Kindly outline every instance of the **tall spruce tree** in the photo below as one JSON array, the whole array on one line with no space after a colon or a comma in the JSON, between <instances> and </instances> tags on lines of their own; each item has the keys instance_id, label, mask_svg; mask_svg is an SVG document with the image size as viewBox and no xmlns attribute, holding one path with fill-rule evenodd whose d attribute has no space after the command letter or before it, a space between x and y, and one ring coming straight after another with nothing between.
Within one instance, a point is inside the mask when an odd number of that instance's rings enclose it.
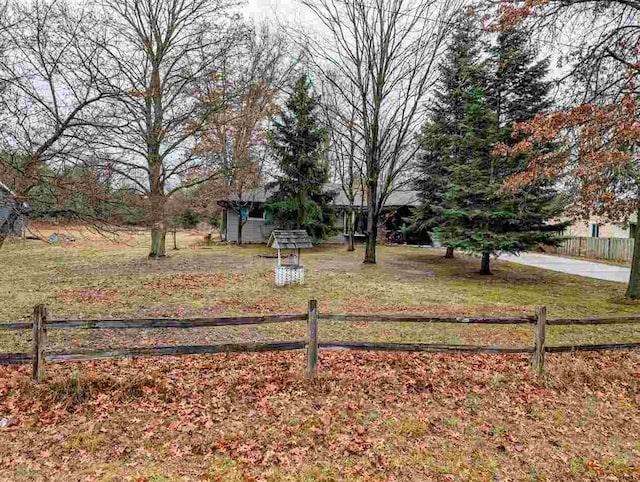
<instances>
[{"instance_id":1,"label":"tall spruce tree","mask_svg":"<svg viewBox=\"0 0 640 482\"><path fill-rule=\"evenodd\" d=\"M279 228L290 229L305 229L316 238L326 237L334 231L335 215L329 205L336 194L324 190L329 178L329 170L327 162L322 158L327 136L325 130L320 127L316 112L320 99L311 93L311 87L306 75L302 75L296 82L292 93L286 103L286 109L281 118L275 121L273 129L268 134L268 144L278 160L281 173L271 185L273 193L267 204L274 214L274 222Z\"/></svg>"},{"instance_id":2,"label":"tall spruce tree","mask_svg":"<svg viewBox=\"0 0 640 482\"><path fill-rule=\"evenodd\" d=\"M480 55L473 56L473 62L459 62L452 67L459 69L458 77L469 80L461 89L450 83L441 82L441 93L449 100L448 107L458 114L453 126L442 125L441 136L428 140L427 145L446 146L449 151L432 171L442 178L442 193L433 188L424 192L423 199L432 199L430 207L437 215L431 219L436 232L446 246L482 255L481 274L490 274L490 257L505 252L517 253L528 250L541 244L558 244L557 233L562 231L567 224L548 222L560 215L564 207L563 198L549 185L539 185L508 192L503 189L504 179L526 168L527 160L525 155L506 160L492 156L493 148L498 141L515 142L510 136L512 123L530 118L538 112L548 107L549 84L544 79L548 70L548 63L535 61L537 54L528 44L526 32L515 30L499 34L495 46L488 50L488 60L480 61ZM474 32L473 18L469 17L466 21L460 23L451 48L458 52L474 52L473 47L479 44L470 37L469 32ZM454 101L463 107L457 111L453 109ZM432 124L440 122L437 116L432 116ZM438 132L434 125L428 126L430 132ZM423 172L429 170L429 164L423 164Z\"/></svg>"},{"instance_id":3,"label":"tall spruce tree","mask_svg":"<svg viewBox=\"0 0 640 482\"><path fill-rule=\"evenodd\" d=\"M445 195L450 186L449 166L465 161L458 144L463 135L463 122L466 116L467 102L467 93L475 86L481 83L482 70L481 57L480 31L474 18L461 12L450 44L439 66L439 83L429 110L429 119L425 124L419 139L421 146L419 153L418 164L419 175L414 184L416 189L420 192L421 206L415 210L413 218L413 230L420 232L431 232L441 230L446 218L442 215L447 206ZM447 249L447 257L453 257L453 247L449 244L447 239L440 237Z\"/></svg>"}]
</instances>

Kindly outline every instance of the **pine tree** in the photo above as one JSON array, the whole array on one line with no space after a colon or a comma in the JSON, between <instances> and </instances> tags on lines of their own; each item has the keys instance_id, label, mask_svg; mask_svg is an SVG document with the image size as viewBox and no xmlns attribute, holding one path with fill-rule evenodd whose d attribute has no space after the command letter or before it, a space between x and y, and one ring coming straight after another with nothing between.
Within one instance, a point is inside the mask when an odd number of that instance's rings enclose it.
<instances>
[{"instance_id":1,"label":"pine tree","mask_svg":"<svg viewBox=\"0 0 640 482\"><path fill-rule=\"evenodd\" d=\"M466 115L468 90L480 82L479 77L482 73L481 60L480 32L474 18L461 13L443 62L439 66L439 83L429 110L429 119L423 128L419 141L421 145L418 162L419 175L414 185L421 194L422 205L413 213L413 230L420 232L440 231L445 219L442 214L448 205L445 195L450 186L448 167L464 160L459 149L458 142L462 135L463 122ZM453 249L446 240L442 239L447 249L447 257L453 257Z\"/></svg>"},{"instance_id":2,"label":"pine tree","mask_svg":"<svg viewBox=\"0 0 640 482\"><path fill-rule=\"evenodd\" d=\"M329 205L336 193L323 191L329 177L328 163L322 157L326 139L326 132L320 126L316 115L319 99L310 92L311 88L307 76L303 75L296 82L292 93L286 103L286 110L268 134L268 143L277 159L282 173L270 187L274 193L266 205L274 212L274 222L279 228L290 229L305 229L315 238L326 237L334 231L335 216Z\"/></svg>"},{"instance_id":3,"label":"pine tree","mask_svg":"<svg viewBox=\"0 0 640 482\"><path fill-rule=\"evenodd\" d=\"M563 200L550 185L539 185L508 192L503 187L506 178L526 168L527 160L524 155L506 159L492 156L493 147L500 141L508 141L514 122L525 120L548 107L549 84L544 80L548 70L547 62L535 62L537 53L529 47L526 33L517 30L499 34L495 47L488 50L489 59L481 62L480 55L475 55L472 62L454 62L453 67L459 72L444 78L442 85L440 104L448 108L448 118L453 118L453 124L449 125L433 115L428 131L437 133L433 123L440 123L440 136L430 140L423 137L423 147L431 145L446 148L445 156L422 165L428 176L429 167L441 180L441 190L425 184L423 199L431 201L430 207L436 215L432 219L436 232L446 246L482 255L481 274L490 274L490 257L505 252L515 253L528 250L540 244L558 244L557 233L564 229L566 223L548 223L549 219L558 218L564 207ZM460 22L452 47L457 52L473 52L479 41L473 42L468 33L474 30L470 17L467 22ZM447 78L461 78L469 81L461 88L453 83L447 83Z\"/></svg>"}]
</instances>

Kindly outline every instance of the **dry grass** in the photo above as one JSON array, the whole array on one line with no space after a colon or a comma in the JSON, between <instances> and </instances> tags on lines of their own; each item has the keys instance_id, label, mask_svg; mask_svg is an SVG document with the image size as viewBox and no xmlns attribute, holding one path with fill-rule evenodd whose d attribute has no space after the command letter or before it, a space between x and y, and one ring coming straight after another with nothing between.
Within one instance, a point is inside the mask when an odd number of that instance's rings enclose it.
<instances>
[{"instance_id":1,"label":"dry grass","mask_svg":"<svg viewBox=\"0 0 640 482\"><path fill-rule=\"evenodd\" d=\"M85 232L67 229L77 241L51 245L36 241L10 243L0 250L0 320L28 320L34 304L47 303L52 317L61 318L199 316L303 312L309 299L318 298L322 312L390 312L474 315L509 315L532 314L537 305L547 305L550 317L640 313L640 303L624 300L624 285L561 274L502 262L495 263L493 277L477 275L478 259L463 257L446 261L440 252L409 247L380 247L378 266L366 266L361 263L362 249L350 254L342 247L321 247L302 254L308 271L304 286L277 288L273 282L273 252L262 246L199 246L203 237L184 232L179 235L180 251L171 251L168 260L150 260L146 258L148 237L146 233L128 234L115 243ZM326 338L433 341L445 343L481 343L523 344L532 340L529 327L488 327L372 324L358 324L345 331L342 323L323 323L321 335ZM150 332L78 333L51 333L56 346L118 346L123 344L190 343L194 340L239 340L247 337L269 339L288 338L302 335L300 324L276 326L192 331L167 330ZM550 343L637 341L637 331L631 325L594 328L552 328L549 334ZM7 352L28 349L25 338L2 334Z\"/></svg>"},{"instance_id":2,"label":"dry grass","mask_svg":"<svg viewBox=\"0 0 640 482\"><path fill-rule=\"evenodd\" d=\"M30 367L0 368L0 417L16 417L17 425L0 431L0 480L199 481L350 481L640 480L640 389L639 354L629 353L550 356L546 379L534 379L524 356L462 356L337 352L322 352L318 379L310 383L301 377L304 361L301 353L204 356L49 365L46 381L39 388L30 385ZM264 247L200 246L198 235L180 234L180 250L159 261L146 259L148 236L143 233L115 242L70 230L77 241L52 245L34 241L11 243L0 250L0 320L28 320L33 304L46 302L53 317L76 318L257 314L304 311L309 298L318 298L322 312L386 312L482 315L531 314L537 305L548 305L551 318L640 312L640 304L623 300L624 285L497 262L492 277L477 276L478 260L464 257L446 261L439 252L408 247L381 247L378 266L361 265L362 252L350 253L340 247L320 247L302 256L309 271L305 285L285 288L274 287L272 252ZM262 339L299 339L305 336L304 322L276 325L211 329L50 332L50 349L207 343ZM321 321L320 339L408 341L492 344L530 344L530 327L490 327L418 324L345 323ZM552 327L547 337L552 344L639 340L637 325L594 327ZM29 335L0 332L2 351L30 351Z\"/></svg>"}]
</instances>

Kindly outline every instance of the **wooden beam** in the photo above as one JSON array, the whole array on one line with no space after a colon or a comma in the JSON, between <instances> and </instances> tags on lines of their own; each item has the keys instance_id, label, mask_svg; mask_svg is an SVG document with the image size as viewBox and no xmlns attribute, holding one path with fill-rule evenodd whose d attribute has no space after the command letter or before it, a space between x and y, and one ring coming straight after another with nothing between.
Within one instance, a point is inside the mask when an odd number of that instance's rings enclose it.
<instances>
[{"instance_id":1,"label":"wooden beam","mask_svg":"<svg viewBox=\"0 0 640 482\"><path fill-rule=\"evenodd\" d=\"M473 324L496 324L500 325L519 324L530 324L535 322L535 318L523 316L521 317L506 317L502 318L482 317L458 317L446 316L390 314L334 314L320 313L319 318L334 321L355 321L378 322L421 322Z\"/></svg>"},{"instance_id":2,"label":"wooden beam","mask_svg":"<svg viewBox=\"0 0 640 482\"><path fill-rule=\"evenodd\" d=\"M147 347L105 351L84 351L72 353L62 352L54 352L46 353L45 357L48 362L64 362L111 358L131 358L149 356L159 356L216 353L230 353L270 351L280 351L304 349L307 341L295 341L293 342L279 342L256 344L237 344L202 346L160 347ZM506 354L533 353L534 347L507 347L429 344L419 343L391 343L327 341L318 343L320 348L339 350L392 351L443 353L471 353ZM584 351L629 351L640 350L640 343L630 343L583 345L549 346L545 347L546 353L562 353ZM0 365L10 365L31 364L34 356L30 353L9 353L0 355Z\"/></svg>"},{"instance_id":3,"label":"wooden beam","mask_svg":"<svg viewBox=\"0 0 640 482\"><path fill-rule=\"evenodd\" d=\"M33 314L33 349L32 362L33 366L32 375L33 382L37 384L41 382L44 373L45 357L46 340L47 326L47 308L43 305L38 305L34 307Z\"/></svg>"},{"instance_id":4,"label":"wooden beam","mask_svg":"<svg viewBox=\"0 0 640 482\"><path fill-rule=\"evenodd\" d=\"M29 322L0 322L0 331L15 331L32 329L33 324Z\"/></svg>"},{"instance_id":5,"label":"wooden beam","mask_svg":"<svg viewBox=\"0 0 640 482\"><path fill-rule=\"evenodd\" d=\"M568 325L586 325L621 324L631 324L640 323L640 316L636 315L630 315L628 316L613 316L599 317L576 319L567 318L563 319L553 319L547 321L547 325L557 326Z\"/></svg>"},{"instance_id":6,"label":"wooden beam","mask_svg":"<svg viewBox=\"0 0 640 482\"><path fill-rule=\"evenodd\" d=\"M547 310L544 306L537 309L537 321L535 327L534 326L535 347L531 362L532 367L540 374L543 372L545 358L546 334Z\"/></svg>"},{"instance_id":7,"label":"wooden beam","mask_svg":"<svg viewBox=\"0 0 640 482\"><path fill-rule=\"evenodd\" d=\"M139 347L99 351L57 352L47 353L47 361L54 362L65 362L115 358L130 358L164 356L199 354L232 353L241 353L298 350L305 349L306 341L293 341L287 342L279 341L277 342L243 343L238 343L192 346Z\"/></svg>"},{"instance_id":8,"label":"wooden beam","mask_svg":"<svg viewBox=\"0 0 640 482\"><path fill-rule=\"evenodd\" d=\"M307 369L305 374L307 378L313 378L316 372L318 357L318 319L317 300L309 300L308 317L308 334L307 357Z\"/></svg>"},{"instance_id":9,"label":"wooden beam","mask_svg":"<svg viewBox=\"0 0 640 482\"><path fill-rule=\"evenodd\" d=\"M286 322L303 321L307 319L307 313L302 314L271 315L252 317L203 318L193 319L164 318L158 319L136 319L102 320L61 320L51 321L48 326L51 330L109 329L143 329L176 328L184 329L202 327L231 326L276 323Z\"/></svg>"},{"instance_id":10,"label":"wooden beam","mask_svg":"<svg viewBox=\"0 0 640 482\"><path fill-rule=\"evenodd\" d=\"M373 351L395 351L418 352L441 353L475 353L498 354L532 353L534 348L523 346L488 346L466 345L452 345L417 343L374 342L351 341L351 342L332 341L319 341L319 348Z\"/></svg>"},{"instance_id":11,"label":"wooden beam","mask_svg":"<svg viewBox=\"0 0 640 482\"><path fill-rule=\"evenodd\" d=\"M0 355L0 365L13 365L32 364L33 358L33 353L4 353Z\"/></svg>"},{"instance_id":12,"label":"wooden beam","mask_svg":"<svg viewBox=\"0 0 640 482\"><path fill-rule=\"evenodd\" d=\"M547 346L544 350L548 353L562 353L582 351L617 351L640 350L640 342L632 342L630 343L597 344L589 345L574 345L552 346Z\"/></svg>"}]
</instances>

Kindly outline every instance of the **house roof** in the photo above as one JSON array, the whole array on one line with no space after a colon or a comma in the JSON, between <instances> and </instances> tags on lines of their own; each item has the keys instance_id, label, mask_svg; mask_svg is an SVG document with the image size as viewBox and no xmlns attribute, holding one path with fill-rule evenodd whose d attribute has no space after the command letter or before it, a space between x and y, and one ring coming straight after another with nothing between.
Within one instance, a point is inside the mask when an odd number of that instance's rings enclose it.
<instances>
[{"instance_id":1,"label":"house roof","mask_svg":"<svg viewBox=\"0 0 640 482\"><path fill-rule=\"evenodd\" d=\"M419 204L419 192L411 190L396 190L389 195L384 205L386 207L400 207L404 206L417 207ZM264 185L242 194L242 201L249 203L265 203L273 191L268 189ZM331 184L329 183L324 186L324 192L335 192L336 195L332 203L335 207L346 207L350 205L346 195L339 184ZM353 205L357 206L366 205L366 201L363 202L362 193L356 191ZM235 202L239 201L239 197L236 192L229 196L227 200Z\"/></svg>"},{"instance_id":2,"label":"house roof","mask_svg":"<svg viewBox=\"0 0 640 482\"><path fill-rule=\"evenodd\" d=\"M312 239L305 230L273 230L270 236L267 246L272 247L275 249L307 249L313 247Z\"/></svg>"}]
</instances>

